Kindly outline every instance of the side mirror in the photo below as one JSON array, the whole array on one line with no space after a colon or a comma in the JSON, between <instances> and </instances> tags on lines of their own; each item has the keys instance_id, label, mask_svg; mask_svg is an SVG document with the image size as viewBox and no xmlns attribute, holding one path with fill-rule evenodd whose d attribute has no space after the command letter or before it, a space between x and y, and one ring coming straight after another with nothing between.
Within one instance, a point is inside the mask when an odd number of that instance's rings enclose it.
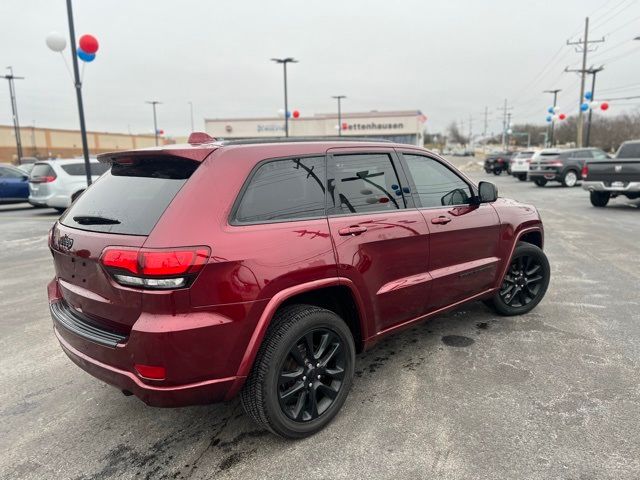
<instances>
[{"instance_id":1,"label":"side mirror","mask_svg":"<svg viewBox=\"0 0 640 480\"><path fill-rule=\"evenodd\" d=\"M480 203L490 203L495 201L498 197L498 192L496 187L493 183L481 181L478 186L478 198Z\"/></svg>"}]
</instances>

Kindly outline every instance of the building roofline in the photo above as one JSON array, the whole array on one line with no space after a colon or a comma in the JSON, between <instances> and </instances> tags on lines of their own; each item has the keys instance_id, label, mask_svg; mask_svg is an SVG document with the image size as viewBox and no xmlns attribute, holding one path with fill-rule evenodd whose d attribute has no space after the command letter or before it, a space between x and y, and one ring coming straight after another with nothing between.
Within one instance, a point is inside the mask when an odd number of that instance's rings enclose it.
<instances>
[{"instance_id":1,"label":"building roofline","mask_svg":"<svg viewBox=\"0 0 640 480\"><path fill-rule=\"evenodd\" d=\"M349 119L375 117L394 117L419 116L423 114L420 110L401 110L397 111L378 111L341 113L341 119ZM240 117L212 118L204 118L205 122L214 122L231 121L235 122L242 121L284 121L284 117L248 117L244 118ZM311 116L294 119L290 119L291 122L309 121L338 118L337 113L322 113Z\"/></svg>"}]
</instances>

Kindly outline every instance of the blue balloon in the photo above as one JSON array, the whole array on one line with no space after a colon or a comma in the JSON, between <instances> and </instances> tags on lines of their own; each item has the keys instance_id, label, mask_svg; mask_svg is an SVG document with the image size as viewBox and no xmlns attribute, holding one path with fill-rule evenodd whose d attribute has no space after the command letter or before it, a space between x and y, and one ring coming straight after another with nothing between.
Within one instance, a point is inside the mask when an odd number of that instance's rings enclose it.
<instances>
[{"instance_id":1,"label":"blue balloon","mask_svg":"<svg viewBox=\"0 0 640 480\"><path fill-rule=\"evenodd\" d=\"M96 55L95 53L91 54L84 52L82 49L78 48L77 50L77 54L78 58L83 61L88 63L93 61L95 59Z\"/></svg>"},{"instance_id":2,"label":"blue balloon","mask_svg":"<svg viewBox=\"0 0 640 480\"><path fill-rule=\"evenodd\" d=\"M583 112L589 110L589 108L590 108L588 103L582 103L580 107L580 108Z\"/></svg>"},{"instance_id":3,"label":"blue balloon","mask_svg":"<svg viewBox=\"0 0 640 480\"><path fill-rule=\"evenodd\" d=\"M592 100L593 97L592 92L589 91L585 93L584 96L586 100Z\"/></svg>"},{"instance_id":4,"label":"blue balloon","mask_svg":"<svg viewBox=\"0 0 640 480\"><path fill-rule=\"evenodd\" d=\"M286 113L286 118L290 118L291 117L291 113L292 112L288 111Z\"/></svg>"},{"instance_id":5,"label":"blue balloon","mask_svg":"<svg viewBox=\"0 0 640 480\"><path fill-rule=\"evenodd\" d=\"M547 116L546 119L547 122L551 122L552 120L552 116Z\"/></svg>"},{"instance_id":6,"label":"blue balloon","mask_svg":"<svg viewBox=\"0 0 640 480\"><path fill-rule=\"evenodd\" d=\"M554 107L552 106L548 108L547 112L551 114L552 114L556 113L554 111Z\"/></svg>"}]
</instances>

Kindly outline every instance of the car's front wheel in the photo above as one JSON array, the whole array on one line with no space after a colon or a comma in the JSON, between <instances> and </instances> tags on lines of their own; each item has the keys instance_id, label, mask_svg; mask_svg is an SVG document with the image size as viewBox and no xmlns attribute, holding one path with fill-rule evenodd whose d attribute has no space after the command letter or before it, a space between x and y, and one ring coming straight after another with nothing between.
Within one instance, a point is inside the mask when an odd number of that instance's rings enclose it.
<instances>
[{"instance_id":1,"label":"car's front wheel","mask_svg":"<svg viewBox=\"0 0 640 480\"><path fill-rule=\"evenodd\" d=\"M598 207L606 207L609 201L611 196L609 192L602 192L594 191L590 193L590 200L593 206Z\"/></svg>"},{"instance_id":2,"label":"car's front wheel","mask_svg":"<svg viewBox=\"0 0 640 480\"><path fill-rule=\"evenodd\" d=\"M550 278L550 268L548 260L543 250L532 244L522 242L517 245L499 291L488 303L499 313L507 316L523 314L532 310L543 298L547 290Z\"/></svg>"},{"instance_id":3,"label":"car's front wheel","mask_svg":"<svg viewBox=\"0 0 640 480\"><path fill-rule=\"evenodd\" d=\"M241 393L241 402L246 412L256 423L273 432L286 438L302 438L313 434L325 427L335 416L342 406L348 394L354 374L355 348L353 337L346 323L337 314L325 309L308 305L293 305L285 307L278 312L263 341L251 372Z\"/></svg>"}]
</instances>

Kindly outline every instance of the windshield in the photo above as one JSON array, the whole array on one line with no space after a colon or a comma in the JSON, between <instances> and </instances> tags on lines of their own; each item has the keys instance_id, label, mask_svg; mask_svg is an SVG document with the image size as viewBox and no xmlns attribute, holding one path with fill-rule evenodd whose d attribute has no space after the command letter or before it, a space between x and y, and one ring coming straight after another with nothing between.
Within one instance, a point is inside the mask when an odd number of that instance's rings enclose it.
<instances>
[{"instance_id":1,"label":"windshield","mask_svg":"<svg viewBox=\"0 0 640 480\"><path fill-rule=\"evenodd\" d=\"M85 230L134 235L148 235L156 224L162 214L197 167L198 163L181 159L144 159L128 165L115 164L81 196L63 216L59 221L64 225Z\"/></svg>"}]
</instances>

